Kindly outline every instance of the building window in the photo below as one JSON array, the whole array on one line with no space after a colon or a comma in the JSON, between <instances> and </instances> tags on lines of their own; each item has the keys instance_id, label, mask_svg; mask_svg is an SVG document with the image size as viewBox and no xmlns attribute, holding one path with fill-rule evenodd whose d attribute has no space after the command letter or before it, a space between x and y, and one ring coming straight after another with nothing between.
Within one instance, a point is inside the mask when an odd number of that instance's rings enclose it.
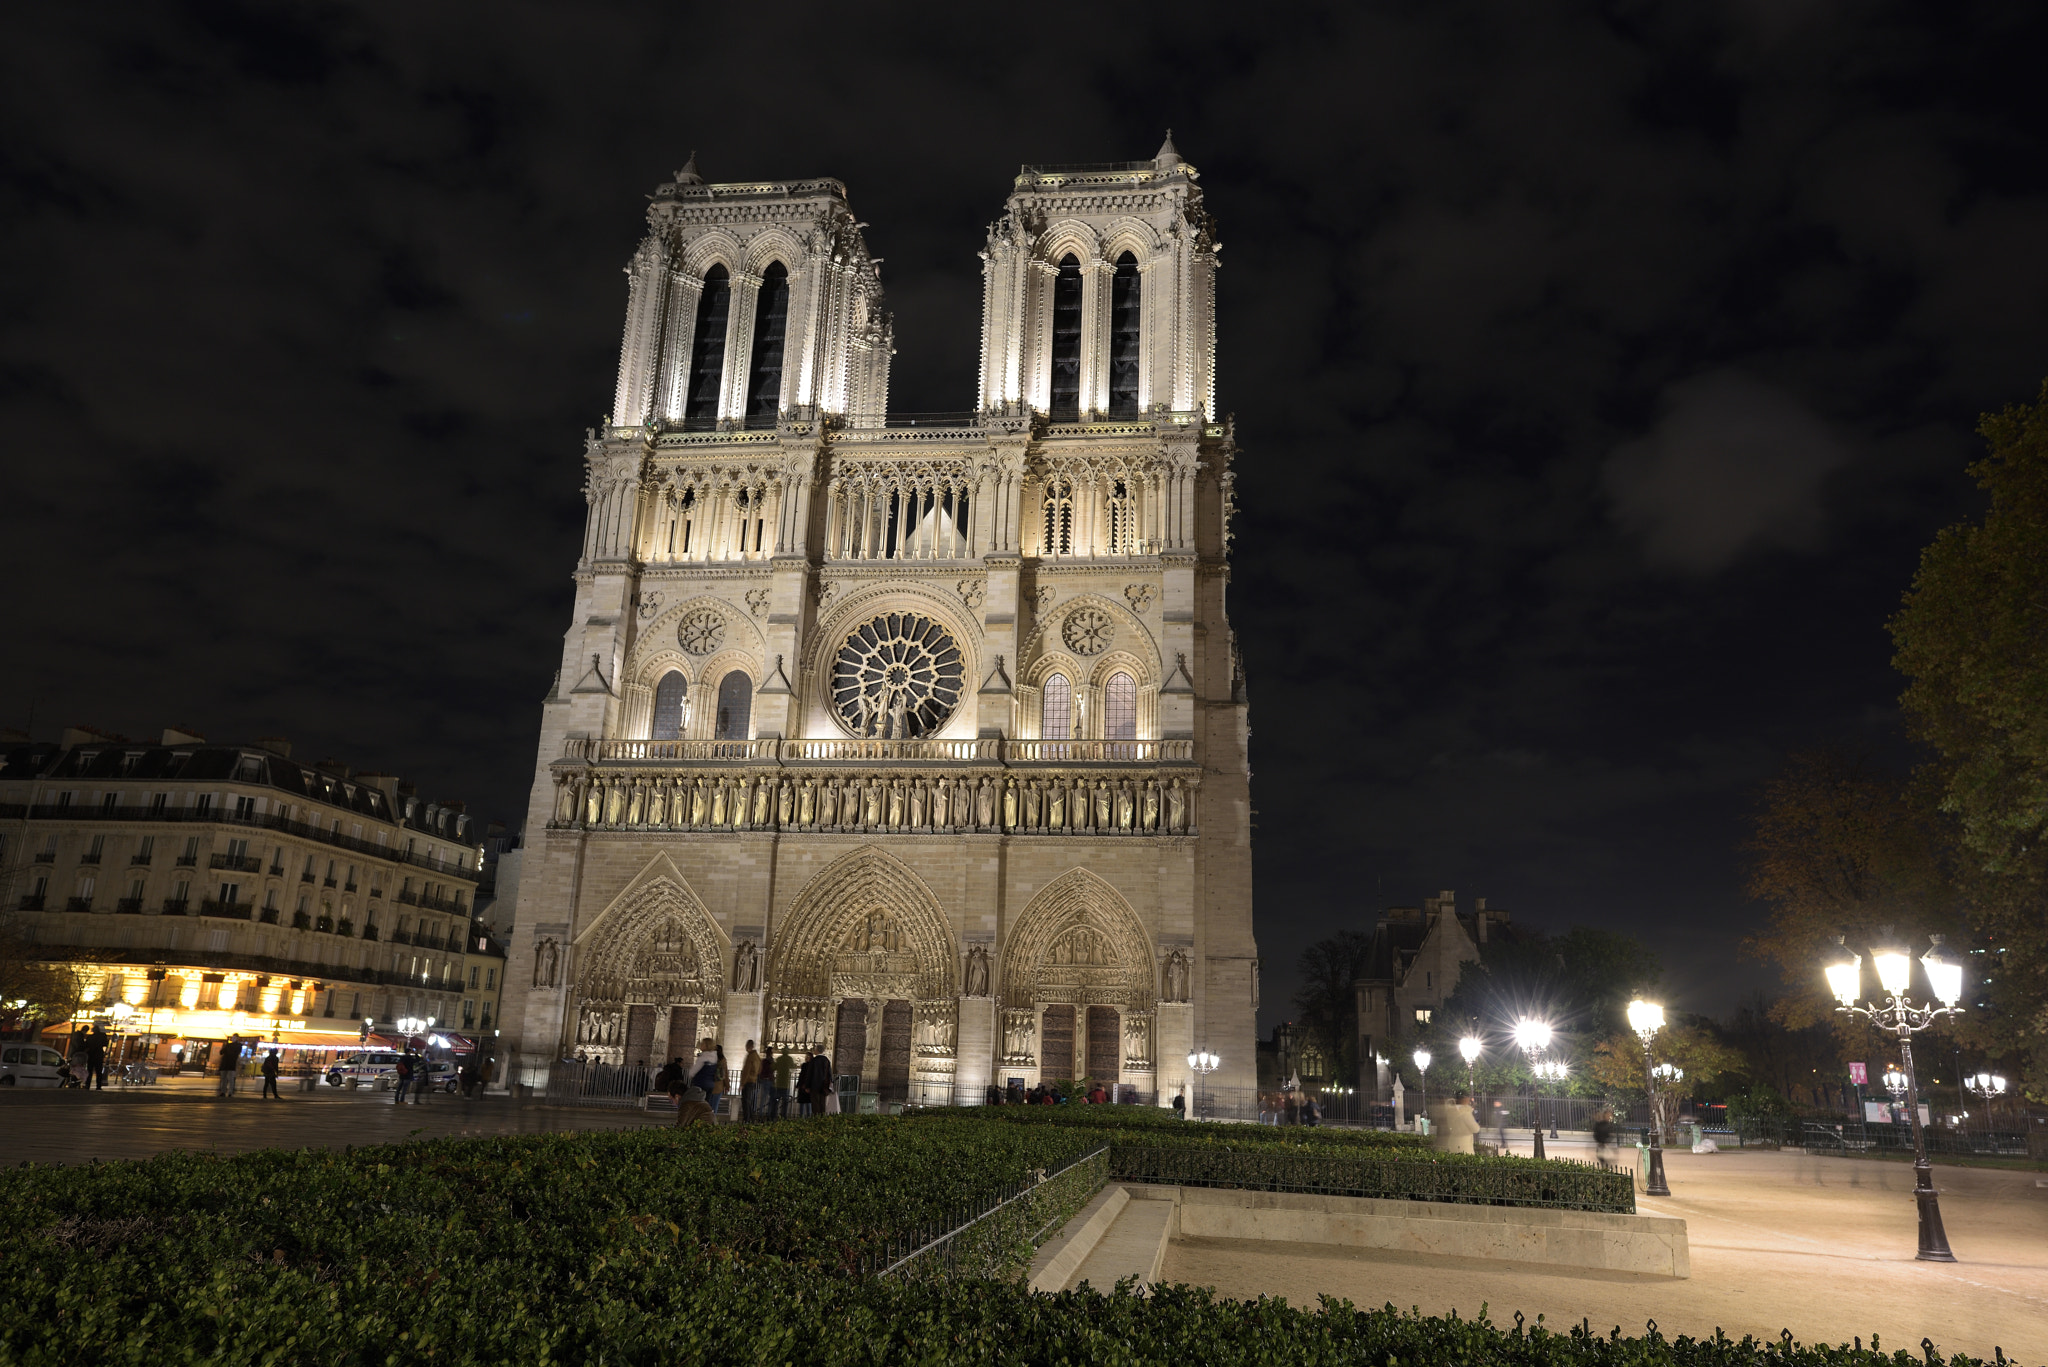
<instances>
[{"instance_id":1,"label":"building window","mask_svg":"<svg viewBox=\"0 0 2048 1367\"><path fill-rule=\"evenodd\" d=\"M1064 479L1052 478L1047 481L1042 505L1043 525L1043 539L1042 554L1051 556L1072 554L1073 506L1072 484Z\"/></svg>"},{"instance_id":2,"label":"building window","mask_svg":"<svg viewBox=\"0 0 2048 1367\"><path fill-rule=\"evenodd\" d=\"M169 793L157 793L152 795L149 807L151 817L161 817L167 808Z\"/></svg>"},{"instance_id":3,"label":"building window","mask_svg":"<svg viewBox=\"0 0 2048 1367\"><path fill-rule=\"evenodd\" d=\"M1066 740L1072 737L1072 695L1070 682L1064 675L1055 673L1046 679L1042 692L1040 738L1048 740Z\"/></svg>"},{"instance_id":4,"label":"building window","mask_svg":"<svg viewBox=\"0 0 2048 1367\"><path fill-rule=\"evenodd\" d=\"M1134 256L1126 251L1117 260L1112 281L1110 356L1109 372L1110 412L1112 416L1136 416L1138 410L1141 313L1141 280Z\"/></svg>"},{"instance_id":5,"label":"building window","mask_svg":"<svg viewBox=\"0 0 2048 1367\"><path fill-rule=\"evenodd\" d=\"M724 265L714 265L705 276L699 300L691 351L691 367L684 416L686 420L713 420L717 419L730 299L730 280Z\"/></svg>"},{"instance_id":6,"label":"building window","mask_svg":"<svg viewBox=\"0 0 2048 1367\"><path fill-rule=\"evenodd\" d=\"M1417 1024L1426 1025L1431 1023L1433 1012L1431 1008L1416 1008L1414 1013Z\"/></svg>"},{"instance_id":7,"label":"building window","mask_svg":"<svg viewBox=\"0 0 2048 1367\"><path fill-rule=\"evenodd\" d=\"M219 901L224 906L233 906L237 904L239 896L239 885L234 883L222 883L219 889Z\"/></svg>"},{"instance_id":8,"label":"building window","mask_svg":"<svg viewBox=\"0 0 2048 1367\"><path fill-rule=\"evenodd\" d=\"M1136 740L1136 686L1132 676L1119 672L1111 676L1105 688L1103 713L1104 723L1104 738L1112 740Z\"/></svg>"},{"instance_id":9,"label":"building window","mask_svg":"<svg viewBox=\"0 0 2048 1367\"><path fill-rule=\"evenodd\" d=\"M468 979L468 986L473 990L477 988L479 984L480 970L477 966L471 966L469 970Z\"/></svg>"},{"instance_id":10,"label":"building window","mask_svg":"<svg viewBox=\"0 0 2048 1367\"><path fill-rule=\"evenodd\" d=\"M744 671L734 670L725 676L719 687L716 717L716 739L736 740L747 739L749 734L752 686L750 677Z\"/></svg>"},{"instance_id":11,"label":"building window","mask_svg":"<svg viewBox=\"0 0 2048 1367\"><path fill-rule=\"evenodd\" d=\"M1049 414L1054 421L1075 421L1079 417L1080 371L1083 283L1079 261L1071 253L1060 262L1053 289L1051 364Z\"/></svg>"},{"instance_id":12,"label":"building window","mask_svg":"<svg viewBox=\"0 0 2048 1367\"><path fill-rule=\"evenodd\" d=\"M789 299L788 272L781 262L773 262L764 270L756 304L756 319L746 414L748 427L772 427L778 415Z\"/></svg>"},{"instance_id":13,"label":"building window","mask_svg":"<svg viewBox=\"0 0 2048 1367\"><path fill-rule=\"evenodd\" d=\"M685 706L687 698L687 683L680 671L669 671L658 683L655 691L651 737L656 740L678 739L682 737L685 721Z\"/></svg>"},{"instance_id":14,"label":"building window","mask_svg":"<svg viewBox=\"0 0 2048 1367\"><path fill-rule=\"evenodd\" d=\"M495 990L495 968L487 969L485 988L487 990Z\"/></svg>"}]
</instances>

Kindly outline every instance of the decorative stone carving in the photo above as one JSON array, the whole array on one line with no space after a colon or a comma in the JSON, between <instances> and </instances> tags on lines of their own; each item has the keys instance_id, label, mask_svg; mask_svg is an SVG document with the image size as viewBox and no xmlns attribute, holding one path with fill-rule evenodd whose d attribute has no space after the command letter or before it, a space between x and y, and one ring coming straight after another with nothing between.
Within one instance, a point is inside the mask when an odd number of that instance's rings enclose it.
<instances>
[{"instance_id":1,"label":"decorative stone carving","mask_svg":"<svg viewBox=\"0 0 2048 1367\"><path fill-rule=\"evenodd\" d=\"M1184 950L1177 948L1168 953L1162 972L1162 999L1169 1002L1187 1002L1189 998L1190 967Z\"/></svg>"},{"instance_id":2,"label":"decorative stone carving","mask_svg":"<svg viewBox=\"0 0 2048 1367\"><path fill-rule=\"evenodd\" d=\"M533 984L535 988L554 989L559 985L559 951L556 940L550 937L542 940L536 951Z\"/></svg>"},{"instance_id":3,"label":"decorative stone carving","mask_svg":"<svg viewBox=\"0 0 2048 1367\"><path fill-rule=\"evenodd\" d=\"M972 610L980 610L985 600L986 585L984 580L976 578L969 578L958 581L957 589L966 607Z\"/></svg>"},{"instance_id":4,"label":"decorative stone carving","mask_svg":"<svg viewBox=\"0 0 2048 1367\"><path fill-rule=\"evenodd\" d=\"M817 602L817 611L821 616L828 611L838 595L839 587L838 583L826 583L819 588Z\"/></svg>"},{"instance_id":5,"label":"decorative stone carving","mask_svg":"<svg viewBox=\"0 0 2048 1367\"><path fill-rule=\"evenodd\" d=\"M703 608L687 614L680 623L678 629L678 642L685 651L698 656L707 656L718 650L724 642L726 624L722 616L713 609Z\"/></svg>"},{"instance_id":6,"label":"decorative stone carving","mask_svg":"<svg viewBox=\"0 0 2048 1367\"><path fill-rule=\"evenodd\" d=\"M658 591L650 591L640 595L638 610L638 614L641 619L645 620L655 615L659 611L662 600L662 594Z\"/></svg>"},{"instance_id":7,"label":"decorative stone carving","mask_svg":"<svg viewBox=\"0 0 2048 1367\"><path fill-rule=\"evenodd\" d=\"M733 990L742 993L751 993L759 990L758 952L753 940L741 940L734 950Z\"/></svg>"},{"instance_id":8,"label":"decorative stone carving","mask_svg":"<svg viewBox=\"0 0 2048 1367\"><path fill-rule=\"evenodd\" d=\"M991 983L991 967L989 954L985 946L975 945L968 952L964 995L971 997L986 997L990 995Z\"/></svg>"},{"instance_id":9,"label":"decorative stone carving","mask_svg":"<svg viewBox=\"0 0 2048 1367\"><path fill-rule=\"evenodd\" d=\"M1057 595L1057 590L1050 585L1040 587L1035 590L1034 599L1037 613L1042 616L1052 607Z\"/></svg>"},{"instance_id":10,"label":"decorative stone carving","mask_svg":"<svg viewBox=\"0 0 2048 1367\"><path fill-rule=\"evenodd\" d=\"M771 591L767 589L755 589L746 592L745 599L750 611L757 617L762 616L766 613L771 599Z\"/></svg>"},{"instance_id":11,"label":"decorative stone carving","mask_svg":"<svg viewBox=\"0 0 2048 1367\"><path fill-rule=\"evenodd\" d=\"M1133 612L1142 614L1148 607L1154 596L1153 585L1142 583L1125 586L1124 594Z\"/></svg>"},{"instance_id":12,"label":"decorative stone carving","mask_svg":"<svg viewBox=\"0 0 2048 1367\"><path fill-rule=\"evenodd\" d=\"M1108 615L1099 609L1084 606L1067 617L1062 630L1062 638L1069 649L1082 656L1094 656L1107 648L1114 637L1114 624Z\"/></svg>"},{"instance_id":13,"label":"decorative stone carving","mask_svg":"<svg viewBox=\"0 0 2048 1367\"><path fill-rule=\"evenodd\" d=\"M887 613L871 619L849 634L834 659L830 683L832 706L837 719L855 736L902 740L936 734L958 706L964 683L964 658L947 630L926 616L907 613Z\"/></svg>"}]
</instances>

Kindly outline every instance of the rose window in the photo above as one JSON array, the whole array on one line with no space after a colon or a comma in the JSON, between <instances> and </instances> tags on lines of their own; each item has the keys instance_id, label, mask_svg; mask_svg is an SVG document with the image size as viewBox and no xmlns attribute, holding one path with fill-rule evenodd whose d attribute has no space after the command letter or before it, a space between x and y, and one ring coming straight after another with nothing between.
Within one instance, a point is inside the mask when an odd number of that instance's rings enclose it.
<instances>
[{"instance_id":1,"label":"rose window","mask_svg":"<svg viewBox=\"0 0 2048 1367\"><path fill-rule=\"evenodd\" d=\"M719 649L724 637L726 625L721 615L711 609L701 609L687 615L681 622L678 632L679 643L685 651L698 655L707 655Z\"/></svg>"},{"instance_id":2,"label":"rose window","mask_svg":"<svg viewBox=\"0 0 2048 1367\"><path fill-rule=\"evenodd\" d=\"M834 658L830 682L833 710L842 724L857 736L905 740L935 734L959 704L964 682L964 660L950 633L931 619L917 614L891 613L876 617L852 631Z\"/></svg>"},{"instance_id":3,"label":"rose window","mask_svg":"<svg viewBox=\"0 0 2048 1367\"><path fill-rule=\"evenodd\" d=\"M1083 608L1071 614L1066 620L1062 634L1066 645L1077 654L1088 656L1099 653L1109 645L1113 634L1113 623L1107 614L1096 608Z\"/></svg>"}]
</instances>

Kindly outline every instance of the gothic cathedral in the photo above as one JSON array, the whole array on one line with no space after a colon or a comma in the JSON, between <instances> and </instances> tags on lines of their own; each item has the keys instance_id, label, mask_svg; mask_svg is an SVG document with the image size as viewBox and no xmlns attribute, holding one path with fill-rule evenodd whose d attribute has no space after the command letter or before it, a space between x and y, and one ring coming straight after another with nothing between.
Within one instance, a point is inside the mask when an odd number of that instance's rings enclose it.
<instances>
[{"instance_id":1,"label":"gothic cathedral","mask_svg":"<svg viewBox=\"0 0 2048 1367\"><path fill-rule=\"evenodd\" d=\"M1214 397L1216 242L1196 173L1168 141L1148 162L1024 167L985 247L979 405L971 414L901 416L886 411L892 335L878 270L837 180L706 184L691 164L655 192L634 258L613 414L585 443L587 529L558 679L544 702L505 1022L509 1061L537 1082L556 1057L657 1064L713 1036L736 1066L749 1038L801 1053L820 1046L881 1103L976 1104L991 1084L1091 1077L1163 1106L1188 1083L1190 1050L1220 1055L1211 1088L1252 1086L1258 966L1252 928L1246 694L1226 610L1235 441Z\"/></svg>"}]
</instances>

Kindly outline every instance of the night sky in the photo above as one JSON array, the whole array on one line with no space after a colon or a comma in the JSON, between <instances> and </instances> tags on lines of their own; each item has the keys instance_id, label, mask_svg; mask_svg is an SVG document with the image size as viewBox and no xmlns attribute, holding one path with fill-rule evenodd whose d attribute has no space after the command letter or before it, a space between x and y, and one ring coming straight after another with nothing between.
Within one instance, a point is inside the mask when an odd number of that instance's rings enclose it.
<instances>
[{"instance_id":1,"label":"night sky","mask_svg":"<svg viewBox=\"0 0 2048 1367\"><path fill-rule=\"evenodd\" d=\"M1721 1016L1770 975L1736 950L1762 912L1743 897L1739 843L1755 789L1791 749L1827 742L1896 757L1896 678L1882 627L1935 528L1973 510L1974 415L2031 396L2048 368L2048 112L2040 97L2048 15L2039 4L1750 2L1000 10L969 28L953 6L13 6L0 24L0 452L5 454L0 726L89 724L142 736L181 722L219 741L288 734L298 756L403 772L482 817L521 818L582 531L581 434L607 410L644 197L695 149L708 180L834 176L847 183L897 316L892 409L961 410L975 402L982 241L1020 163L1149 158L1167 126L1201 177L1223 239L1218 389L1242 446L1232 608L1250 679L1264 1026L1283 1018L1304 944L1445 887L1557 930L1579 922L1642 933L1664 956L1675 1004Z\"/></svg>"}]
</instances>

